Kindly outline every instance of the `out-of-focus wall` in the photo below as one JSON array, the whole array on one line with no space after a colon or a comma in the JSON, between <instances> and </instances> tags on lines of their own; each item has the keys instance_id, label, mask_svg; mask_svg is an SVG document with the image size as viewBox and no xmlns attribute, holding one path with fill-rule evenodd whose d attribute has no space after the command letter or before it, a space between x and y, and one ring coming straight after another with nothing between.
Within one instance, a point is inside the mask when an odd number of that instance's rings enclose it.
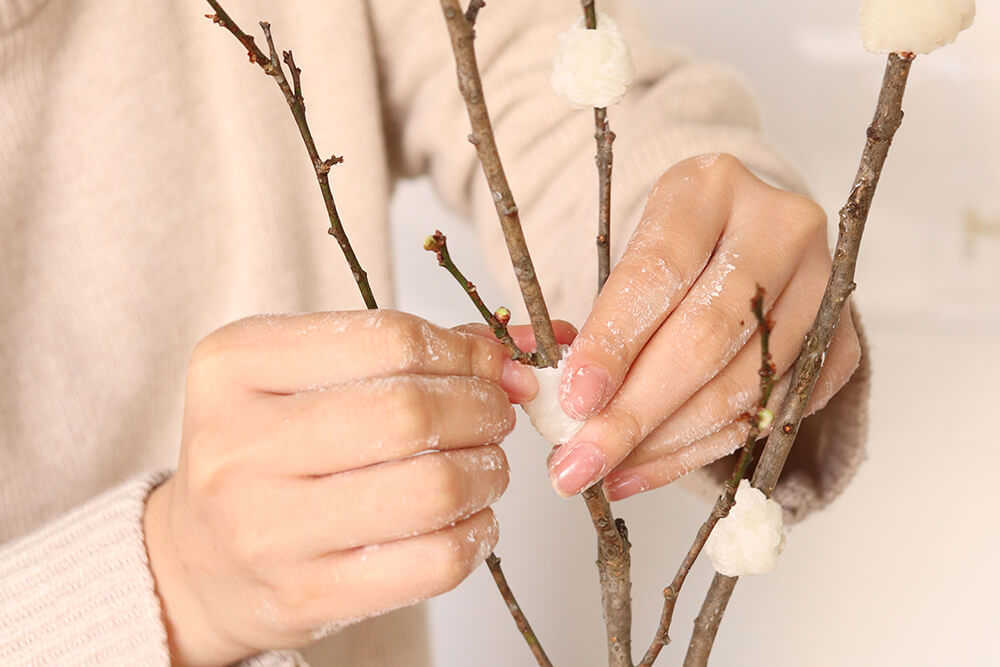
<instances>
[{"instance_id":1,"label":"out-of-focus wall","mask_svg":"<svg viewBox=\"0 0 1000 667\"><path fill-rule=\"evenodd\" d=\"M1000 437L993 417L1000 394L1000 123L1000 62L994 50L1000 31L1000 5L982 1L976 26L954 45L915 62L905 103L907 115L890 157L868 228L858 274L858 299L870 334L875 374L868 461L851 487L832 507L793 530L777 572L741 581L719 635L713 665L980 665L995 659L996 613L991 609L1000 589L992 572L1000 557L1000 520L996 519L995 471L1000 469ZM641 0L656 40L682 44L699 57L722 60L744 73L760 95L769 135L799 166L833 221L850 187L881 76L882 59L864 53L856 33L857 1L682 3ZM498 508L503 530L499 551L513 586L554 661L561 665L601 665L604 652L591 529L581 502L560 500L550 491L544 470L545 446L521 426L507 442L513 480ZM447 324L472 319L474 312L419 247L423 236L437 226L448 230L453 250L470 269L480 264L476 243L465 225L442 210L424 183L401 186L394 203L396 268L400 307ZM633 543L636 653L643 651L658 618L660 595L708 508L676 488L666 488L617 505L630 524ZM431 603L438 666L491 667L532 664L484 568L455 591ZM662 665L679 664L696 610L711 574L706 562L699 562L686 586L674 622L675 645L665 648ZM502 300L481 269L473 271L490 303Z\"/></svg>"}]
</instances>

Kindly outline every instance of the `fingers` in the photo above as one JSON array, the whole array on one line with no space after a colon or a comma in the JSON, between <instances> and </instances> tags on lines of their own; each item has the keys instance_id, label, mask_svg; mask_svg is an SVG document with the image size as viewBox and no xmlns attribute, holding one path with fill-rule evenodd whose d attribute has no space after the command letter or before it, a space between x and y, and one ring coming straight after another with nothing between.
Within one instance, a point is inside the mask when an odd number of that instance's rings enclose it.
<instances>
[{"instance_id":1,"label":"fingers","mask_svg":"<svg viewBox=\"0 0 1000 667\"><path fill-rule=\"evenodd\" d=\"M514 325L508 327L508 332L515 343L521 351L534 352L537 346L531 325ZM520 380L517 384L517 392L507 389L510 400L515 403L525 403L533 399L537 391L537 382L532 374L530 382ZM553 320L552 324L557 342L561 345L567 345L572 343L577 334L576 328L570 323L560 320ZM494 339L493 330L482 322L458 326L453 330ZM508 383L509 387L515 383Z\"/></svg>"},{"instance_id":2,"label":"fingers","mask_svg":"<svg viewBox=\"0 0 1000 667\"><path fill-rule=\"evenodd\" d=\"M280 549L311 557L368 544L375 544L432 532L444 528L479 512L492 504L502 495L510 479L506 457L500 447L495 446L431 453L330 476L300 480L290 486L279 511L285 515L274 517L273 525L279 526L282 534L265 537L268 542L281 542ZM324 508L331 510L321 513L296 511L300 508ZM342 505L349 498L349 506Z\"/></svg>"},{"instance_id":3,"label":"fingers","mask_svg":"<svg viewBox=\"0 0 1000 667\"><path fill-rule=\"evenodd\" d=\"M686 161L666 172L652 192L640 222L624 253L595 302L594 307L568 354L560 398L564 411L575 419L586 419L602 408L621 384L631 364L661 324L674 309L705 266L730 216L732 203L731 188L724 179L694 167L694 161Z\"/></svg>"},{"instance_id":4,"label":"fingers","mask_svg":"<svg viewBox=\"0 0 1000 667\"><path fill-rule=\"evenodd\" d=\"M749 427L746 421L733 421L720 429L682 441L676 437L676 433L665 428L654 431L605 479L605 488L610 500L618 500L671 483L695 468L712 462L734 451L745 442ZM827 353L827 357L806 410L808 416L821 409L846 383L858 366L861 352L857 335L850 317L850 310L846 309ZM787 393L792 377L787 374L777 382L768 406L777 413Z\"/></svg>"},{"instance_id":5,"label":"fingers","mask_svg":"<svg viewBox=\"0 0 1000 667\"><path fill-rule=\"evenodd\" d=\"M506 394L497 384L475 377L453 377L401 375L385 378L370 378L334 386L320 391L268 398L259 402L258 416L243 440L217 445L233 447L267 470L286 475L327 475L409 456L427 450L447 450L501 442L515 426L515 414Z\"/></svg>"},{"instance_id":6,"label":"fingers","mask_svg":"<svg viewBox=\"0 0 1000 667\"><path fill-rule=\"evenodd\" d=\"M634 419L648 421L659 415L668 415L655 429L658 442L686 445L718 430L752 408L758 401L761 363L760 334L758 330L725 367L692 395L685 398L691 390L691 384L673 383L657 392L655 399L649 399L639 408L609 406L608 413L620 409L637 409L646 412ZM816 251L811 261L807 261L767 315L775 322L770 341L770 349L777 376L783 375L795 361L803 337L810 327L815 316L815 307L825 287L829 262L821 251ZM664 377L676 377L675 368L658 369L640 359L622 393L645 390L651 392ZM673 332L667 324L651 345L650 352L667 358L676 350L683 332ZM686 372L693 373L701 365L701 380L710 375L722 354L715 350L698 351L697 346ZM655 349L662 335L667 344L664 350ZM719 347L728 345L726 336L713 344ZM743 316L748 325L753 321L752 316L745 312ZM836 357L830 356L830 363L837 362ZM750 311L748 301L744 306L745 311ZM638 393L633 401L642 400ZM675 408L679 400L684 403ZM738 326L738 319L731 326Z\"/></svg>"},{"instance_id":7,"label":"fingers","mask_svg":"<svg viewBox=\"0 0 1000 667\"><path fill-rule=\"evenodd\" d=\"M196 348L189 370L189 387L202 390L237 385L253 391L286 394L345 382L364 377L408 373L477 376L503 385L516 393L534 386L530 371L510 362L502 346L494 340L438 327L414 316L394 311L366 311L263 316L251 318L226 326L207 337Z\"/></svg>"},{"instance_id":8,"label":"fingers","mask_svg":"<svg viewBox=\"0 0 1000 667\"><path fill-rule=\"evenodd\" d=\"M641 492L657 488L673 482L692 471L730 454L743 445L749 431L749 424L745 422L736 422L718 432L692 444L642 463L625 468L610 475L604 480L604 489L610 501L620 500Z\"/></svg>"},{"instance_id":9,"label":"fingers","mask_svg":"<svg viewBox=\"0 0 1000 667\"><path fill-rule=\"evenodd\" d=\"M426 535L335 553L316 560L273 587L274 608L278 610L276 622L285 627L310 627L326 632L344 624L428 599L453 589L478 567L495 546L499 536L498 526L492 511L487 509L451 526Z\"/></svg>"},{"instance_id":10,"label":"fingers","mask_svg":"<svg viewBox=\"0 0 1000 667\"><path fill-rule=\"evenodd\" d=\"M802 334L807 330L824 289L829 261L818 227L808 235L790 235L770 243L771 251L764 253L753 247L759 239L736 235L718 249L712 261L683 300L638 355L618 393L602 413L590 419L574 439L552 457L549 473L555 488L561 495L573 495L593 483L627 456L632 449L715 376L737 355L757 326L749 305L759 283L765 288L765 310L779 294L787 303L780 326L784 337L772 348L779 363L790 365ZM811 250L802 269L795 273L806 248ZM754 387L757 380L750 380L748 390Z\"/></svg>"}]
</instances>

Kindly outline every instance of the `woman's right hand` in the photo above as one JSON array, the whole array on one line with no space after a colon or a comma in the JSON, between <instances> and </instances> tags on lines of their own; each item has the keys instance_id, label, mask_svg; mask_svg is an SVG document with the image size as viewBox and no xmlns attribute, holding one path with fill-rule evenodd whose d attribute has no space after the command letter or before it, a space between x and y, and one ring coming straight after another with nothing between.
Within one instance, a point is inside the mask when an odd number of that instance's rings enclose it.
<instances>
[{"instance_id":1,"label":"woman's right hand","mask_svg":"<svg viewBox=\"0 0 1000 667\"><path fill-rule=\"evenodd\" d=\"M512 403L532 398L537 386L529 369L511 361L503 346L486 337L437 327L415 317L390 310L249 318L222 328L198 343L189 367L181 454L176 474L151 494L144 519L147 546L176 664L221 666L267 649L301 646L338 626L437 595L456 586L485 558L498 539L497 525L490 507L508 484L507 461L498 444L514 427Z\"/></svg>"}]
</instances>

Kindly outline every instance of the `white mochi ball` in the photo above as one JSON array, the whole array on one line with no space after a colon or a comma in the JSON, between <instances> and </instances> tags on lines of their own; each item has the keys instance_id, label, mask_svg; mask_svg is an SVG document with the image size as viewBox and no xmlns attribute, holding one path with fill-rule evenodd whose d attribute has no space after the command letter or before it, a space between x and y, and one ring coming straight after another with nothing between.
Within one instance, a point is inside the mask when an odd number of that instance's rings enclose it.
<instances>
[{"instance_id":1,"label":"white mochi ball","mask_svg":"<svg viewBox=\"0 0 1000 667\"><path fill-rule=\"evenodd\" d=\"M537 431L553 445L565 444L581 429L585 422L573 419L564 413L561 407L558 396L564 362L562 359L556 368L532 368L538 383L538 392L533 400L524 404L522 408Z\"/></svg>"},{"instance_id":2,"label":"white mochi ball","mask_svg":"<svg viewBox=\"0 0 1000 667\"><path fill-rule=\"evenodd\" d=\"M862 0L860 19L860 30L865 48L872 53L912 53L927 54L954 41L959 33L972 25L976 12L975 0Z\"/></svg>"},{"instance_id":3,"label":"white mochi ball","mask_svg":"<svg viewBox=\"0 0 1000 667\"><path fill-rule=\"evenodd\" d=\"M785 543L782 509L778 503L770 499L744 479L740 482L735 498L735 503L727 516L718 522L705 545L705 550L711 560L716 571L724 576L740 576L766 573L774 570Z\"/></svg>"},{"instance_id":4,"label":"white mochi ball","mask_svg":"<svg viewBox=\"0 0 1000 667\"><path fill-rule=\"evenodd\" d=\"M556 91L567 98L572 106L577 108L596 107L607 107L620 101L634 80L635 70L627 44L615 23L605 14L598 12L596 29L588 30L583 18L558 36L558 49L550 82Z\"/></svg>"}]
</instances>

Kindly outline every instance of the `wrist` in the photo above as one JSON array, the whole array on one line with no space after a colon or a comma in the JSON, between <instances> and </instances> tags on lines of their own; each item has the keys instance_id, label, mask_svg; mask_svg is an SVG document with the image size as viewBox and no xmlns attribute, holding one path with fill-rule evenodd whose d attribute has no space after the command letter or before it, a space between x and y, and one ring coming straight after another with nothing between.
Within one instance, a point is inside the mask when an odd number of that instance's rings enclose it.
<instances>
[{"instance_id":1,"label":"wrist","mask_svg":"<svg viewBox=\"0 0 1000 667\"><path fill-rule=\"evenodd\" d=\"M143 526L151 571L159 600L172 664L176 667L213 667L225 665L249 656L254 652L250 649L241 649L213 630L214 624L198 598L186 574L187 568L180 558L169 530L172 478L154 489L147 500L143 521Z\"/></svg>"}]
</instances>

